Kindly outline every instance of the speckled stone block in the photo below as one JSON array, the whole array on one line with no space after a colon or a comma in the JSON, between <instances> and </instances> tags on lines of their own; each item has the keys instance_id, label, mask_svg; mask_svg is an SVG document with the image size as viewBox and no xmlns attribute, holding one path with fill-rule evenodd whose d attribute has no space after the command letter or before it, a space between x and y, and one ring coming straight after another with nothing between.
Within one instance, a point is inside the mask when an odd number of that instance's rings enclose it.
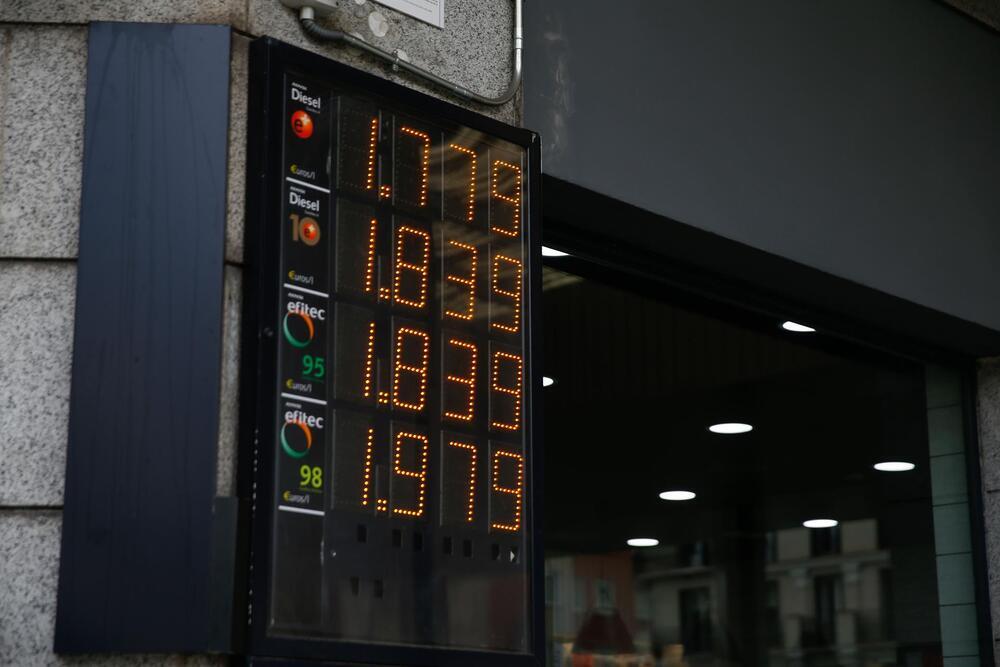
<instances>
[{"instance_id":1,"label":"speckled stone block","mask_svg":"<svg viewBox=\"0 0 1000 667\"><path fill-rule=\"evenodd\" d=\"M116 654L112 655L71 656L65 657L50 655L45 665L68 667L223 667L231 663L225 657L212 655L148 655Z\"/></svg>"},{"instance_id":2,"label":"speckled stone block","mask_svg":"<svg viewBox=\"0 0 1000 667\"><path fill-rule=\"evenodd\" d=\"M0 262L0 462L0 506L60 505L62 501L68 421L76 270L74 262Z\"/></svg>"},{"instance_id":3,"label":"speckled stone block","mask_svg":"<svg viewBox=\"0 0 1000 667\"><path fill-rule=\"evenodd\" d=\"M0 664L22 667L47 666L111 667L158 666L194 667L223 666L227 661L220 656L140 655L99 655L62 657L52 653L57 595L61 521L61 512L56 510L0 510Z\"/></svg>"},{"instance_id":4,"label":"speckled stone block","mask_svg":"<svg viewBox=\"0 0 1000 667\"><path fill-rule=\"evenodd\" d=\"M228 662L221 656L197 655L97 655L64 657L53 654L53 645L57 596L61 522L61 512L57 510L0 510L0 664L22 667L47 666L109 667L164 666L187 667L221 667Z\"/></svg>"},{"instance_id":5,"label":"speckled stone block","mask_svg":"<svg viewBox=\"0 0 1000 667\"><path fill-rule=\"evenodd\" d=\"M339 0L336 14L319 20L323 24L349 32L391 53L402 49L409 61L462 86L484 95L497 95L506 90L510 79L513 25L513 3L506 0L466 0L445 2L445 29L440 29L372 2L357 3L353 0ZM391 67L357 50L319 43L305 36L298 24L297 14L274 0L249 0L249 31L254 34L264 34L317 52L339 61L480 112L511 124L518 124L520 119L520 98L499 107L473 105L448 95L439 89L425 85L413 76L393 74ZM378 11L388 22L388 30L384 36L376 36L369 24L369 15Z\"/></svg>"},{"instance_id":6,"label":"speckled stone block","mask_svg":"<svg viewBox=\"0 0 1000 667\"><path fill-rule=\"evenodd\" d=\"M230 24L241 29L246 27L246 0L3 0L0 4L0 22L57 23L86 23L92 21L132 21L137 22Z\"/></svg>"},{"instance_id":7,"label":"speckled stone block","mask_svg":"<svg viewBox=\"0 0 1000 667\"><path fill-rule=\"evenodd\" d=\"M220 408L217 483L216 494L220 496L231 496L235 494L235 474L239 419L239 375L242 292L242 268L227 265L225 269L222 356L222 374L220 392Z\"/></svg>"},{"instance_id":8,"label":"speckled stone block","mask_svg":"<svg viewBox=\"0 0 1000 667\"><path fill-rule=\"evenodd\" d=\"M1000 492L984 493L984 515L987 562L993 629L993 637L1000 639Z\"/></svg>"},{"instance_id":9,"label":"speckled stone block","mask_svg":"<svg viewBox=\"0 0 1000 667\"><path fill-rule=\"evenodd\" d=\"M1000 357L980 361L978 371L978 397L977 410L982 481L985 489L991 491L1000 490Z\"/></svg>"},{"instance_id":10,"label":"speckled stone block","mask_svg":"<svg viewBox=\"0 0 1000 667\"><path fill-rule=\"evenodd\" d=\"M966 13L972 17L990 26L995 29L1000 30L1000 3L996 0L945 0L946 3Z\"/></svg>"},{"instance_id":11,"label":"speckled stone block","mask_svg":"<svg viewBox=\"0 0 1000 667\"><path fill-rule=\"evenodd\" d=\"M16 26L0 27L0 257L75 257L77 252L81 182L87 47L86 43L87 29L82 27Z\"/></svg>"},{"instance_id":12,"label":"speckled stone block","mask_svg":"<svg viewBox=\"0 0 1000 667\"><path fill-rule=\"evenodd\" d=\"M225 258L227 262L242 263L244 242L245 196L247 123L248 63L250 40L245 36L233 34L231 45L230 102L227 185L227 202L225 252Z\"/></svg>"},{"instance_id":13,"label":"speckled stone block","mask_svg":"<svg viewBox=\"0 0 1000 667\"><path fill-rule=\"evenodd\" d=\"M51 656L55 615L61 520L61 511L8 511L0 510L0 665L27 665L46 664Z\"/></svg>"},{"instance_id":14,"label":"speckled stone block","mask_svg":"<svg viewBox=\"0 0 1000 667\"><path fill-rule=\"evenodd\" d=\"M71 656L64 657L52 655L47 656L48 660L41 664L66 667L223 667L231 663L225 657L212 655L148 655L116 654L111 655Z\"/></svg>"}]
</instances>

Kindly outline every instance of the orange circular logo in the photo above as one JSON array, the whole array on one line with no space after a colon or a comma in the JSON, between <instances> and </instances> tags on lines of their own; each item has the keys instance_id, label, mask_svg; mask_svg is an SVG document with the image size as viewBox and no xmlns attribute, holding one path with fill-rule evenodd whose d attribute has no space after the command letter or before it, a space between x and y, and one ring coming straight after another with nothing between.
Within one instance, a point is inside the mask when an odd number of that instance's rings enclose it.
<instances>
[{"instance_id":1,"label":"orange circular logo","mask_svg":"<svg viewBox=\"0 0 1000 667\"><path fill-rule=\"evenodd\" d=\"M303 239L307 245L315 245L319 238L319 226L311 219L306 219L303 223L301 229L301 234Z\"/></svg>"},{"instance_id":2,"label":"orange circular logo","mask_svg":"<svg viewBox=\"0 0 1000 667\"><path fill-rule=\"evenodd\" d=\"M302 139L307 139L312 135L314 127L312 119L305 111L299 110L293 113L291 117L291 126L295 135Z\"/></svg>"}]
</instances>

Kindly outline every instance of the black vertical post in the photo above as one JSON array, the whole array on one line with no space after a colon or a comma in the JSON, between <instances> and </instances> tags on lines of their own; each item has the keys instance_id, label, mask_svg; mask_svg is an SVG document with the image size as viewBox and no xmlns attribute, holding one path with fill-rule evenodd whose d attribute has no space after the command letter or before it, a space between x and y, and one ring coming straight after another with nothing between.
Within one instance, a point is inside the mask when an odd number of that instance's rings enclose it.
<instances>
[{"instance_id":1,"label":"black vertical post","mask_svg":"<svg viewBox=\"0 0 1000 667\"><path fill-rule=\"evenodd\" d=\"M219 406L230 38L229 28L219 26L94 23L90 28L81 219L70 418L55 647L57 652L194 652L209 649L212 622L213 499L215 492Z\"/></svg>"}]
</instances>

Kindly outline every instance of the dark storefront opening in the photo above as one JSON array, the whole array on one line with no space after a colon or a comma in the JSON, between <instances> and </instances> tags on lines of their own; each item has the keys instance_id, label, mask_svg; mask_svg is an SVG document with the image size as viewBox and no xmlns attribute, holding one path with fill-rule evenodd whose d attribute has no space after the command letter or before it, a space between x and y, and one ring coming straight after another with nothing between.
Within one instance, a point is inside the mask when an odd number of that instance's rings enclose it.
<instances>
[{"instance_id":1,"label":"dark storefront opening","mask_svg":"<svg viewBox=\"0 0 1000 667\"><path fill-rule=\"evenodd\" d=\"M942 665L944 656L978 656L977 629L960 371L844 342L828 332L797 332L784 329L782 320L685 297L683 303L669 294L637 293L606 271L579 270L587 264L572 257L550 260L544 274L544 374L550 378L544 396L547 665L561 666ZM720 424L749 424L749 432L718 434L708 428ZM878 470L875 464L913 464L912 470ZM653 546L631 546L636 537Z\"/></svg>"}]
</instances>

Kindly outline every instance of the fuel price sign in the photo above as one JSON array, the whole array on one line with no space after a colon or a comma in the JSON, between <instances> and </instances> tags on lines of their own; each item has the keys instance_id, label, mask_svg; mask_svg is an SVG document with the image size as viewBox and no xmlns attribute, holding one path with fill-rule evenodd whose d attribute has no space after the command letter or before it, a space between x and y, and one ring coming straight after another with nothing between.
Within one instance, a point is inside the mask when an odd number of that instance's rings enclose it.
<instances>
[{"instance_id":1,"label":"fuel price sign","mask_svg":"<svg viewBox=\"0 0 1000 667\"><path fill-rule=\"evenodd\" d=\"M288 47L265 40L253 53L261 141L250 157L259 160L259 178L252 173L247 258L254 276L252 304L259 373L256 393L253 611L261 645L281 654L429 664L535 664L539 595L533 500L537 487L532 447L534 370L532 316L539 248L533 217L539 158L535 136Z\"/></svg>"}]
</instances>

